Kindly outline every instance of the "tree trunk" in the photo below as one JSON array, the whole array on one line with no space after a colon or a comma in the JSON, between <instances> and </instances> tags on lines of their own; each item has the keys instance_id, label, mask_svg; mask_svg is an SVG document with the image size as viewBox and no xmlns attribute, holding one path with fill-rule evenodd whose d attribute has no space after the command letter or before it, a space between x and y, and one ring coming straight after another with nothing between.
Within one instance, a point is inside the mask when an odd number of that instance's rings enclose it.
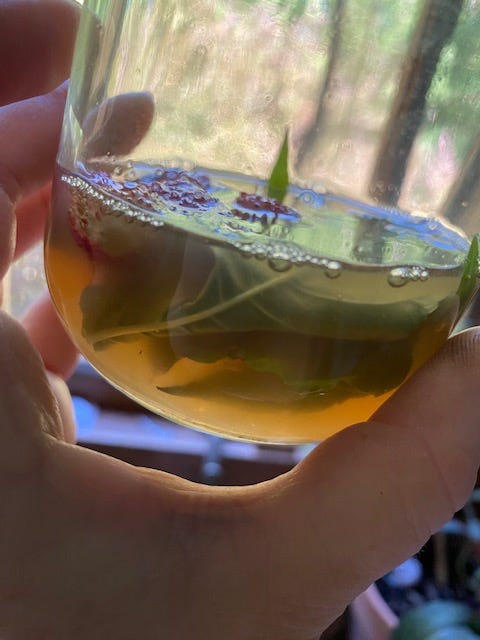
<instances>
[{"instance_id":1,"label":"tree trunk","mask_svg":"<svg viewBox=\"0 0 480 640\"><path fill-rule=\"evenodd\" d=\"M454 32L464 0L428 0L425 6L414 33L402 71L398 89L382 139L370 185L370 194L379 202L386 205L396 205L399 198L408 160L414 141L423 118L427 94L434 76L441 52Z\"/></svg>"}]
</instances>

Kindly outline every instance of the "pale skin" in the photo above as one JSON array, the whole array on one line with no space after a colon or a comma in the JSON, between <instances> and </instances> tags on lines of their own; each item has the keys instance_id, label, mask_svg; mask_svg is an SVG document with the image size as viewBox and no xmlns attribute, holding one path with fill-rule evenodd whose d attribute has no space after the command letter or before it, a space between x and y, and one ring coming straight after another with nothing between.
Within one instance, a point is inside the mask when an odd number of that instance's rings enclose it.
<instances>
[{"instance_id":1,"label":"pale skin","mask_svg":"<svg viewBox=\"0 0 480 640\"><path fill-rule=\"evenodd\" d=\"M457 336L378 411L370 422L353 426L320 445L294 470L269 482L250 487L226 488L200 486L162 472L137 468L76 446L70 401L64 381L75 365L76 353L48 301L44 298L26 316L23 327L3 313L0 317L0 629L1 640L132 640L207 638L213 640L313 640L371 582L416 551L465 502L475 482L480 452L478 401L480 390L480 335L476 328ZM49 204L49 188L61 123L66 88L54 89L67 76L77 17L74 5L58 0L12 0L0 2L0 278L12 260L41 238ZM29 47L21 45L27 31Z\"/></svg>"}]
</instances>

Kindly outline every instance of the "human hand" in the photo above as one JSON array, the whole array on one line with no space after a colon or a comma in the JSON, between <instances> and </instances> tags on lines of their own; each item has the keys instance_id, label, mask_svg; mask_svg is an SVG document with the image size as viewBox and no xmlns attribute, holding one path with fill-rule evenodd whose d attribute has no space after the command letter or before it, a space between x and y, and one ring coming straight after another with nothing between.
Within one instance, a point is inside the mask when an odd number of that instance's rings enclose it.
<instances>
[{"instance_id":1,"label":"human hand","mask_svg":"<svg viewBox=\"0 0 480 640\"><path fill-rule=\"evenodd\" d=\"M4 314L0 319L0 634L4 640L92 640L110 638L117 640L171 638L313 640L365 586L419 549L428 537L466 500L475 480L480 450L477 398L479 393L480 335L475 329L455 338L382 407L370 422L347 429L322 444L290 473L253 487L203 487L158 471L139 469L71 444L72 422L64 386L54 377L55 399L41 360L56 373L67 375L74 361L74 350L46 300L25 318L26 331ZM48 207L48 189L61 123L64 89L15 104L8 103L49 90L65 76L77 15L71 5L57 0L4 2L0 8L2 74L18 56L19 28L39 37L13 75L0 76L2 106L0 115L0 278L11 259L40 237ZM43 72L39 54L55 34L63 36L50 50L51 68Z\"/></svg>"}]
</instances>

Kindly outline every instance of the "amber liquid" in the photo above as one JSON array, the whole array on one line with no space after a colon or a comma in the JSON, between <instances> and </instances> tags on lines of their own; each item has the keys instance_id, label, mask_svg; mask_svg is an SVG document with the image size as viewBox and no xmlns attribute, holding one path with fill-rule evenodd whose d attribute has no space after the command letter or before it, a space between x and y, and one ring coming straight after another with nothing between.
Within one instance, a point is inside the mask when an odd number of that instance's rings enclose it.
<instances>
[{"instance_id":1,"label":"amber liquid","mask_svg":"<svg viewBox=\"0 0 480 640\"><path fill-rule=\"evenodd\" d=\"M445 341L457 317L459 306L458 290L469 242L453 229L400 212L384 211L332 196L290 189L283 205L265 198L263 183L236 176L141 165L109 171L85 171L77 176L59 170L46 249L47 276L53 300L80 350L101 374L145 407L181 423L229 437L284 443L318 441L348 425L368 418L383 401Z\"/></svg>"}]
</instances>

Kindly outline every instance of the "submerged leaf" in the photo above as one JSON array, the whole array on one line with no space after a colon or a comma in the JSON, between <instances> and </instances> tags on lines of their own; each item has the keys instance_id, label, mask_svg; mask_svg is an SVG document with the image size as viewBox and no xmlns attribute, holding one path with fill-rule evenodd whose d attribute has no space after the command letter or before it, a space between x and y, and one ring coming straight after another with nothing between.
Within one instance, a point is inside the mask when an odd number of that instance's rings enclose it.
<instances>
[{"instance_id":1,"label":"submerged leaf","mask_svg":"<svg viewBox=\"0 0 480 640\"><path fill-rule=\"evenodd\" d=\"M459 300L459 315L464 311L474 292L476 287L479 263L478 264L479 254L479 245L477 236L475 236L472 241L467 256L461 281L457 293Z\"/></svg>"},{"instance_id":2,"label":"submerged leaf","mask_svg":"<svg viewBox=\"0 0 480 640\"><path fill-rule=\"evenodd\" d=\"M332 286L332 280L326 277L319 266L311 265L293 265L287 272L276 272L266 261L254 260L222 247L214 247L215 263L196 298L169 307L168 320L149 329L169 333L209 334L223 332L248 331L283 331L335 339L386 341L404 338L410 335L427 317L431 310L424 307L420 301L406 300L379 305L376 299L363 303L337 297L338 285ZM183 274L187 277L195 271L195 265L184 264Z\"/></svg>"},{"instance_id":3,"label":"submerged leaf","mask_svg":"<svg viewBox=\"0 0 480 640\"><path fill-rule=\"evenodd\" d=\"M269 198L272 198L282 203L287 192L289 183L288 166L288 130L287 128L285 135L277 160L270 177L268 181L268 185L267 194Z\"/></svg>"}]
</instances>

